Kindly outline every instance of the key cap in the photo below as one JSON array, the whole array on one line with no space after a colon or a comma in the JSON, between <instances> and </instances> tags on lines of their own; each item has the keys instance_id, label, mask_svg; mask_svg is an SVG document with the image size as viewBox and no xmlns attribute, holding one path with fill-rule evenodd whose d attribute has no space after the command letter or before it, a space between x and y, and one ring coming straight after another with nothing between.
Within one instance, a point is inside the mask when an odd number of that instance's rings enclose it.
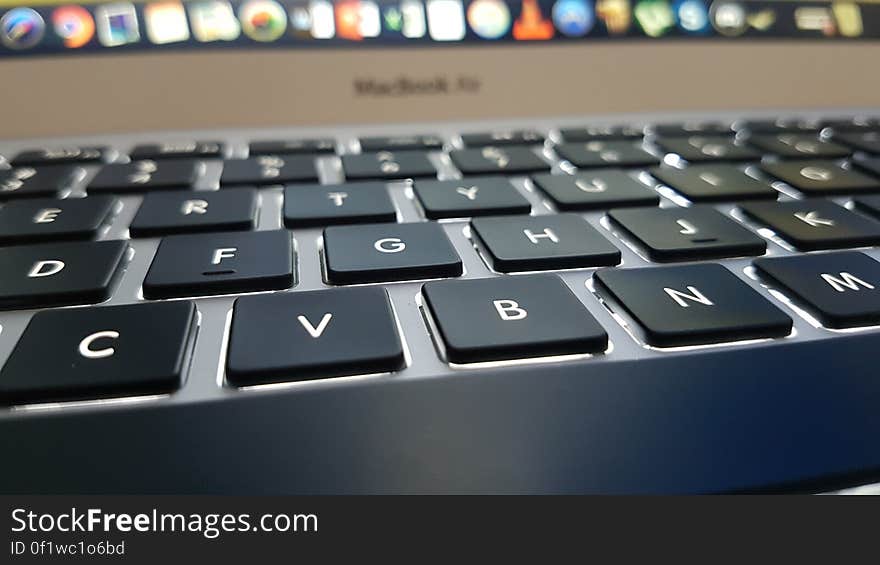
<instances>
[{"instance_id":1,"label":"key cap","mask_svg":"<svg viewBox=\"0 0 880 565\"><path fill-rule=\"evenodd\" d=\"M388 372L402 369L406 362L387 292L380 287L362 287L241 297L236 300L233 312L226 375L227 381L236 386Z\"/></svg>"},{"instance_id":2,"label":"key cap","mask_svg":"<svg viewBox=\"0 0 880 565\"><path fill-rule=\"evenodd\" d=\"M178 160L160 161L148 160L106 165L100 170L87 187L87 192L91 193L108 192L137 192L142 191L192 188L204 170L204 166L201 162L193 160L177 159Z\"/></svg>"},{"instance_id":3,"label":"key cap","mask_svg":"<svg viewBox=\"0 0 880 565\"><path fill-rule=\"evenodd\" d=\"M713 202L729 200L776 199L779 193L766 183L756 180L735 166L722 164L711 165L692 165L684 169L665 167L656 167L650 171L653 176L694 202Z\"/></svg>"},{"instance_id":4,"label":"key cap","mask_svg":"<svg viewBox=\"0 0 880 565\"><path fill-rule=\"evenodd\" d=\"M289 288L293 283L293 252L290 234L284 230L217 233L191 235L172 235L162 239L143 284L143 293L146 298L153 299L244 292L254 292Z\"/></svg>"},{"instance_id":5,"label":"key cap","mask_svg":"<svg viewBox=\"0 0 880 565\"><path fill-rule=\"evenodd\" d=\"M555 146L555 151L563 159L580 168L635 167L647 166L656 164L659 160L636 144L626 141L593 141L585 143L566 143Z\"/></svg>"},{"instance_id":6,"label":"key cap","mask_svg":"<svg viewBox=\"0 0 880 565\"><path fill-rule=\"evenodd\" d=\"M417 181L414 185L414 191L428 219L433 219L519 213L528 214L531 210L531 206L527 199L514 188L507 179L500 177L468 177L460 180L440 181Z\"/></svg>"},{"instance_id":7,"label":"key cap","mask_svg":"<svg viewBox=\"0 0 880 565\"><path fill-rule=\"evenodd\" d=\"M335 153L336 147L335 139L327 138L318 138L314 139L278 140L253 141L249 144L249 153L251 157L265 155L326 154L330 154Z\"/></svg>"},{"instance_id":8,"label":"key cap","mask_svg":"<svg viewBox=\"0 0 880 565\"><path fill-rule=\"evenodd\" d=\"M372 182L331 185L315 185L287 187L284 193L284 215L285 225L292 228L344 224L395 222L397 218L397 213L384 183Z\"/></svg>"},{"instance_id":9,"label":"key cap","mask_svg":"<svg viewBox=\"0 0 880 565\"><path fill-rule=\"evenodd\" d=\"M748 131L753 134L801 133L818 133L822 126L818 123L793 119L788 119L784 120L747 120L739 124L739 129L743 129Z\"/></svg>"},{"instance_id":10,"label":"key cap","mask_svg":"<svg viewBox=\"0 0 880 565\"><path fill-rule=\"evenodd\" d=\"M71 187L80 171L77 167L63 166L47 166L38 168L30 167L17 167L12 169L0 170L0 200L23 197L55 196L60 192Z\"/></svg>"},{"instance_id":11,"label":"key cap","mask_svg":"<svg viewBox=\"0 0 880 565\"><path fill-rule=\"evenodd\" d=\"M443 144L443 140L439 136L427 135L399 135L397 136L386 136L362 137L359 141L362 152L396 151L411 150L429 150L442 148Z\"/></svg>"},{"instance_id":12,"label":"key cap","mask_svg":"<svg viewBox=\"0 0 880 565\"><path fill-rule=\"evenodd\" d=\"M146 194L129 228L132 237L147 237L180 233L188 233L204 231L232 231L249 230L255 228L257 209L257 190L241 188L236 190L220 191L174 191Z\"/></svg>"},{"instance_id":13,"label":"key cap","mask_svg":"<svg viewBox=\"0 0 880 565\"><path fill-rule=\"evenodd\" d=\"M762 170L769 175L809 195L818 194L834 194L860 192L871 192L880 190L880 181L856 171L843 169L832 161L814 160L816 161L799 160L771 163L765 163L761 165Z\"/></svg>"},{"instance_id":14,"label":"key cap","mask_svg":"<svg viewBox=\"0 0 880 565\"><path fill-rule=\"evenodd\" d=\"M188 360L186 354L195 333L196 308L191 302L178 301L163 303L65 309L38 312L33 317L0 374L0 402L10 404L168 393L181 387Z\"/></svg>"},{"instance_id":15,"label":"key cap","mask_svg":"<svg viewBox=\"0 0 880 565\"><path fill-rule=\"evenodd\" d=\"M773 154L783 158L809 158L813 157L830 159L846 157L851 154L851 150L844 146L830 141L820 140L817 136L808 134L781 134L777 135L759 135L749 138L749 143L764 152Z\"/></svg>"},{"instance_id":16,"label":"key cap","mask_svg":"<svg viewBox=\"0 0 880 565\"><path fill-rule=\"evenodd\" d=\"M833 252L829 253L759 259L753 262L758 271L807 304L808 308L825 326L835 328L880 324L880 263L865 254L857 252Z\"/></svg>"},{"instance_id":17,"label":"key cap","mask_svg":"<svg viewBox=\"0 0 880 565\"><path fill-rule=\"evenodd\" d=\"M455 166L465 175L508 174L525 173L550 169L550 164L533 152L529 147L509 146L502 147L488 146L481 148L450 151L449 156Z\"/></svg>"},{"instance_id":18,"label":"key cap","mask_svg":"<svg viewBox=\"0 0 880 565\"><path fill-rule=\"evenodd\" d=\"M876 218L880 219L880 195L875 196L867 196L852 200L855 208Z\"/></svg>"},{"instance_id":19,"label":"key cap","mask_svg":"<svg viewBox=\"0 0 880 565\"><path fill-rule=\"evenodd\" d=\"M876 155L880 155L880 131L870 131L872 132L835 134L833 137L834 140L852 147L857 150Z\"/></svg>"},{"instance_id":20,"label":"key cap","mask_svg":"<svg viewBox=\"0 0 880 565\"><path fill-rule=\"evenodd\" d=\"M70 239L90 239L94 238L110 216L116 203L114 198L107 196L95 196L87 198L57 199L32 199L10 202L0 209L0 243L5 244Z\"/></svg>"},{"instance_id":21,"label":"key cap","mask_svg":"<svg viewBox=\"0 0 880 565\"><path fill-rule=\"evenodd\" d=\"M880 176L880 158L861 158L852 160L852 164L855 168L872 175Z\"/></svg>"},{"instance_id":22,"label":"key cap","mask_svg":"<svg viewBox=\"0 0 880 565\"><path fill-rule=\"evenodd\" d=\"M502 146L517 145L540 144L544 142L544 136L538 132L533 130L506 130L500 131L481 133L467 133L461 135L464 145L468 147L477 147L492 146L497 147Z\"/></svg>"},{"instance_id":23,"label":"key cap","mask_svg":"<svg viewBox=\"0 0 880 565\"><path fill-rule=\"evenodd\" d=\"M439 334L447 361L454 363L468 363L574 354L598 353L607 350L608 335L579 300L558 276L548 274L500 278L429 282L422 286L422 295Z\"/></svg>"},{"instance_id":24,"label":"key cap","mask_svg":"<svg viewBox=\"0 0 880 565\"><path fill-rule=\"evenodd\" d=\"M594 275L597 290L602 294L615 300L639 325L648 344L661 347L697 345L729 341L782 337L790 335L793 324L791 318L722 266L715 264L696 264L682 266L628 269L602 269Z\"/></svg>"},{"instance_id":25,"label":"key cap","mask_svg":"<svg viewBox=\"0 0 880 565\"><path fill-rule=\"evenodd\" d=\"M840 119L823 120L821 124L822 128L832 128L836 133L841 132L864 132L877 130L880 126L875 120L864 118L838 118Z\"/></svg>"},{"instance_id":26,"label":"key cap","mask_svg":"<svg viewBox=\"0 0 880 565\"><path fill-rule=\"evenodd\" d=\"M0 248L0 271L3 275L0 279L0 308L24 308L60 305L96 303L110 298L112 284L125 258L128 247L127 241L99 241L95 242L69 242Z\"/></svg>"},{"instance_id":27,"label":"key cap","mask_svg":"<svg viewBox=\"0 0 880 565\"><path fill-rule=\"evenodd\" d=\"M596 125L577 128L564 128L560 129L561 135L565 142L570 143L597 141L612 141L641 140L644 135L643 129L638 127L622 125L597 126Z\"/></svg>"},{"instance_id":28,"label":"key cap","mask_svg":"<svg viewBox=\"0 0 880 565\"><path fill-rule=\"evenodd\" d=\"M198 159L223 158L225 146L222 142L214 141L184 141L180 142L157 143L136 145L129 154L132 161L143 160L174 159Z\"/></svg>"},{"instance_id":29,"label":"key cap","mask_svg":"<svg viewBox=\"0 0 880 565\"><path fill-rule=\"evenodd\" d=\"M880 243L880 223L863 217L829 201L820 199L807 199L798 201L749 203L739 206L744 213L769 227L797 248L806 251L875 245Z\"/></svg>"},{"instance_id":30,"label":"key cap","mask_svg":"<svg viewBox=\"0 0 880 565\"><path fill-rule=\"evenodd\" d=\"M12 159L12 166L38 165L75 164L92 163L109 161L116 153L108 147L101 146L75 147L70 146L66 147L50 147L25 150Z\"/></svg>"},{"instance_id":31,"label":"key cap","mask_svg":"<svg viewBox=\"0 0 880 565\"><path fill-rule=\"evenodd\" d=\"M420 223L381 224L329 227L324 230L324 250L327 278L332 284L353 284L460 276L463 272L462 262L440 225L435 223L422 222Z\"/></svg>"},{"instance_id":32,"label":"key cap","mask_svg":"<svg viewBox=\"0 0 880 565\"><path fill-rule=\"evenodd\" d=\"M532 216L509 216L473 219L471 226L494 270L505 273L557 269L584 268L619 264L621 257L620 251L580 216L573 214Z\"/></svg>"},{"instance_id":33,"label":"key cap","mask_svg":"<svg viewBox=\"0 0 880 565\"><path fill-rule=\"evenodd\" d=\"M385 180L430 177L437 177L437 171L424 152L418 151L399 151L393 152L382 151L375 153L345 155L341 157L343 171L348 180Z\"/></svg>"},{"instance_id":34,"label":"key cap","mask_svg":"<svg viewBox=\"0 0 880 565\"><path fill-rule=\"evenodd\" d=\"M766 252L766 242L741 225L711 207L704 205L698 205L688 208L648 208L612 210L608 214L609 219L618 227L622 228L626 234L636 239L651 261L665 262L741 256L760 255Z\"/></svg>"},{"instance_id":35,"label":"key cap","mask_svg":"<svg viewBox=\"0 0 880 565\"><path fill-rule=\"evenodd\" d=\"M654 134L661 137L688 137L696 135L723 136L731 136L735 133L729 126L718 122L687 122L685 123L678 123L656 124L652 129Z\"/></svg>"},{"instance_id":36,"label":"key cap","mask_svg":"<svg viewBox=\"0 0 880 565\"><path fill-rule=\"evenodd\" d=\"M724 161L757 161L761 159L761 154L749 147L738 143L732 138L719 136L693 136L686 138L659 138L654 141L664 152L677 154L681 158L689 162Z\"/></svg>"},{"instance_id":37,"label":"key cap","mask_svg":"<svg viewBox=\"0 0 880 565\"><path fill-rule=\"evenodd\" d=\"M313 156L298 155L284 157L272 156L262 156L245 159L233 159L224 161L223 169L220 180L220 186L245 185L261 185L293 183L309 183L318 181L318 175Z\"/></svg>"},{"instance_id":38,"label":"key cap","mask_svg":"<svg viewBox=\"0 0 880 565\"><path fill-rule=\"evenodd\" d=\"M647 206L658 205L660 201L658 194L620 169L597 169L592 171L579 172L572 175L536 174L531 177L534 183L547 194L559 210L589 210L628 206Z\"/></svg>"}]
</instances>

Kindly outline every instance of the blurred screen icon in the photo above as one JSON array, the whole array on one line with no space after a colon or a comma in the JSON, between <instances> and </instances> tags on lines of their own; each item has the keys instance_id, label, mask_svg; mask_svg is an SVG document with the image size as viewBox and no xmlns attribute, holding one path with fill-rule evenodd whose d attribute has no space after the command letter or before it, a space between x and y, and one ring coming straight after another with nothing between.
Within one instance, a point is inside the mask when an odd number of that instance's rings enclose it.
<instances>
[{"instance_id":1,"label":"blurred screen icon","mask_svg":"<svg viewBox=\"0 0 880 565\"><path fill-rule=\"evenodd\" d=\"M832 11L840 34L845 37L858 37L863 35L864 31L864 26L862 18L861 10L858 4L851 2L836 2L832 4Z\"/></svg>"},{"instance_id":2,"label":"blurred screen icon","mask_svg":"<svg viewBox=\"0 0 880 565\"><path fill-rule=\"evenodd\" d=\"M713 3L710 8L710 18L713 26L720 34L731 37L742 35L748 28L748 23L745 8L740 3L734 2L723 1Z\"/></svg>"},{"instance_id":3,"label":"blurred screen icon","mask_svg":"<svg viewBox=\"0 0 880 565\"><path fill-rule=\"evenodd\" d=\"M710 27L709 16L707 7L703 0L677 0L674 5L674 10L678 25L684 32L695 34L703 34L709 31Z\"/></svg>"},{"instance_id":4,"label":"blurred screen icon","mask_svg":"<svg viewBox=\"0 0 880 565\"><path fill-rule=\"evenodd\" d=\"M460 0L427 0L427 15L428 31L431 38L436 41L459 41L463 39L466 31L463 7Z\"/></svg>"},{"instance_id":5,"label":"blurred screen icon","mask_svg":"<svg viewBox=\"0 0 880 565\"><path fill-rule=\"evenodd\" d=\"M403 0L401 4L401 12L403 17L402 28L402 32L405 38L415 39L424 37L426 33L426 20L424 7L421 0Z\"/></svg>"},{"instance_id":6,"label":"blurred screen icon","mask_svg":"<svg viewBox=\"0 0 880 565\"><path fill-rule=\"evenodd\" d=\"M329 0L314 0L309 3L309 9L311 21L311 36L316 39L332 39L335 35L335 23L333 5Z\"/></svg>"},{"instance_id":7,"label":"blurred screen icon","mask_svg":"<svg viewBox=\"0 0 880 565\"><path fill-rule=\"evenodd\" d=\"M646 35L653 37L659 37L665 34L675 25L675 18L671 7L666 0L641 0L635 5L634 14L637 22Z\"/></svg>"},{"instance_id":8,"label":"blurred screen icon","mask_svg":"<svg viewBox=\"0 0 880 565\"><path fill-rule=\"evenodd\" d=\"M273 0L251 0L240 5L238 14L242 30L247 37L258 42L271 42L280 38L285 32L287 28L287 19L286 12L280 4Z\"/></svg>"},{"instance_id":9,"label":"blurred screen icon","mask_svg":"<svg viewBox=\"0 0 880 565\"><path fill-rule=\"evenodd\" d=\"M194 37L201 42L224 41L231 41L236 39L240 36L241 28L230 3L226 1L206 1L187 4Z\"/></svg>"},{"instance_id":10,"label":"blurred screen icon","mask_svg":"<svg viewBox=\"0 0 880 565\"><path fill-rule=\"evenodd\" d=\"M344 0L335 4L335 20L336 34L339 38L358 41L363 39L360 22L360 0Z\"/></svg>"},{"instance_id":11,"label":"blurred screen icon","mask_svg":"<svg viewBox=\"0 0 880 565\"><path fill-rule=\"evenodd\" d=\"M382 28L381 23L381 15L379 7L373 0L361 0L359 4L358 16L359 18L359 27L361 36L365 38L374 38L379 36Z\"/></svg>"},{"instance_id":12,"label":"blurred screen icon","mask_svg":"<svg viewBox=\"0 0 880 565\"><path fill-rule=\"evenodd\" d=\"M106 47L111 47L140 42L140 36L139 25L135 8L133 4L110 4L98 6L96 14L98 36L100 43Z\"/></svg>"},{"instance_id":13,"label":"blurred screen icon","mask_svg":"<svg viewBox=\"0 0 880 565\"><path fill-rule=\"evenodd\" d=\"M522 6L519 18L513 23L513 35L516 40L547 40L552 38L555 34L554 26L552 21L545 19L537 0L522 0Z\"/></svg>"},{"instance_id":14,"label":"blurred screen icon","mask_svg":"<svg viewBox=\"0 0 880 565\"><path fill-rule=\"evenodd\" d=\"M40 14L29 8L18 7L9 11L0 18L0 40L7 48L19 50L33 47L41 41L45 33L45 23Z\"/></svg>"},{"instance_id":15,"label":"blurred screen icon","mask_svg":"<svg viewBox=\"0 0 880 565\"><path fill-rule=\"evenodd\" d=\"M825 7L797 7L794 13L795 24L798 30L818 32L828 36L832 36L836 34L836 26L829 9Z\"/></svg>"},{"instance_id":16,"label":"blurred screen icon","mask_svg":"<svg viewBox=\"0 0 880 565\"><path fill-rule=\"evenodd\" d=\"M746 18L748 26L760 32L765 32L771 28L775 24L777 19L776 14L772 9L767 8L748 14Z\"/></svg>"},{"instance_id":17,"label":"blurred screen icon","mask_svg":"<svg viewBox=\"0 0 880 565\"><path fill-rule=\"evenodd\" d=\"M597 0L596 7L596 15L604 24L609 34L614 35L619 35L627 33L632 23L632 14L630 0Z\"/></svg>"},{"instance_id":18,"label":"blurred screen icon","mask_svg":"<svg viewBox=\"0 0 880 565\"><path fill-rule=\"evenodd\" d=\"M67 48L78 48L84 46L92 40L95 34L95 22L89 11L79 5L61 6L54 10L51 17L55 33L60 37Z\"/></svg>"},{"instance_id":19,"label":"blurred screen icon","mask_svg":"<svg viewBox=\"0 0 880 565\"><path fill-rule=\"evenodd\" d=\"M484 39L498 39L509 32L511 24L511 15L506 3L501 0L474 0L468 8L467 13L468 23L475 34Z\"/></svg>"},{"instance_id":20,"label":"blurred screen icon","mask_svg":"<svg viewBox=\"0 0 880 565\"><path fill-rule=\"evenodd\" d=\"M557 30L564 35L570 37L580 37L586 35L593 28L595 21L595 15L592 2L588 0L557 0L552 9L551 16Z\"/></svg>"},{"instance_id":21,"label":"blurred screen icon","mask_svg":"<svg viewBox=\"0 0 880 565\"><path fill-rule=\"evenodd\" d=\"M302 39L311 39L312 19L309 7L305 4L297 4L289 7L289 19L292 34L296 37Z\"/></svg>"},{"instance_id":22,"label":"blurred screen icon","mask_svg":"<svg viewBox=\"0 0 880 565\"><path fill-rule=\"evenodd\" d=\"M399 34L402 32L403 24L403 17L400 6L395 5L388 5L382 11L382 15L383 29L394 34Z\"/></svg>"},{"instance_id":23,"label":"blurred screen icon","mask_svg":"<svg viewBox=\"0 0 880 565\"><path fill-rule=\"evenodd\" d=\"M190 38L188 23L183 3L178 2L162 2L147 4L144 8L144 17L147 35L150 41L155 44L165 44L186 41Z\"/></svg>"}]
</instances>

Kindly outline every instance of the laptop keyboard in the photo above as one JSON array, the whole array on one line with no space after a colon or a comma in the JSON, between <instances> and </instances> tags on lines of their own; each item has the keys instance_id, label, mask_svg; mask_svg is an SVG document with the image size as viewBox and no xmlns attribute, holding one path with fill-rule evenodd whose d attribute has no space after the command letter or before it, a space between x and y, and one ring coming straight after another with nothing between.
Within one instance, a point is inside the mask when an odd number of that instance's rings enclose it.
<instances>
[{"instance_id":1,"label":"laptop keyboard","mask_svg":"<svg viewBox=\"0 0 880 565\"><path fill-rule=\"evenodd\" d=\"M270 131L127 137L50 144L0 143L0 261L0 418L24 407L91 407L110 399L180 402L255 393L256 385L309 382L344 385L352 377L403 379L442 375L463 367L528 363L603 363L786 340L846 339L842 331L876 331L880 313L880 119L832 116L797 119L699 119L591 124L575 120L517 127L425 127L421 130L274 134Z\"/></svg>"}]
</instances>

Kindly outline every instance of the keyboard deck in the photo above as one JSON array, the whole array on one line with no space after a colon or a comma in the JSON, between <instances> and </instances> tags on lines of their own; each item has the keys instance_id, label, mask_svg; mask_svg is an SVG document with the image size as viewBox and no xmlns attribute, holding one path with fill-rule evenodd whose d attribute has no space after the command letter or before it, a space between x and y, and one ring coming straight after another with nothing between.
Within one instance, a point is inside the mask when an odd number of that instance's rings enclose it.
<instances>
[{"instance_id":1,"label":"keyboard deck","mask_svg":"<svg viewBox=\"0 0 880 565\"><path fill-rule=\"evenodd\" d=\"M473 372L533 367L536 381L546 366L582 367L585 380L593 366L806 342L827 342L876 332L880 320L880 111L838 110L825 112L633 116L382 127L172 132L0 143L0 261L5 273L0 284L0 420L227 401L248 396L355 387L367 382L474 377Z\"/></svg>"}]
</instances>

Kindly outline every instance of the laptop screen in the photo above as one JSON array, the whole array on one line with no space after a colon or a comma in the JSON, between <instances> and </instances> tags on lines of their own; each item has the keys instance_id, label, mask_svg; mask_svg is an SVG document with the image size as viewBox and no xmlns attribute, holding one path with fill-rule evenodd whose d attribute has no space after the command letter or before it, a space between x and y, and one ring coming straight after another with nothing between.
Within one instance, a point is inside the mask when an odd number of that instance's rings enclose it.
<instances>
[{"instance_id":1,"label":"laptop screen","mask_svg":"<svg viewBox=\"0 0 880 565\"><path fill-rule=\"evenodd\" d=\"M34 0L28 4L0 0L0 56L97 54L152 50L284 49L347 48L369 44L388 48L462 44L475 45L581 42L613 42L790 40L847 41L880 39L880 3L847 1L617 0L224 0L79 3Z\"/></svg>"}]
</instances>

